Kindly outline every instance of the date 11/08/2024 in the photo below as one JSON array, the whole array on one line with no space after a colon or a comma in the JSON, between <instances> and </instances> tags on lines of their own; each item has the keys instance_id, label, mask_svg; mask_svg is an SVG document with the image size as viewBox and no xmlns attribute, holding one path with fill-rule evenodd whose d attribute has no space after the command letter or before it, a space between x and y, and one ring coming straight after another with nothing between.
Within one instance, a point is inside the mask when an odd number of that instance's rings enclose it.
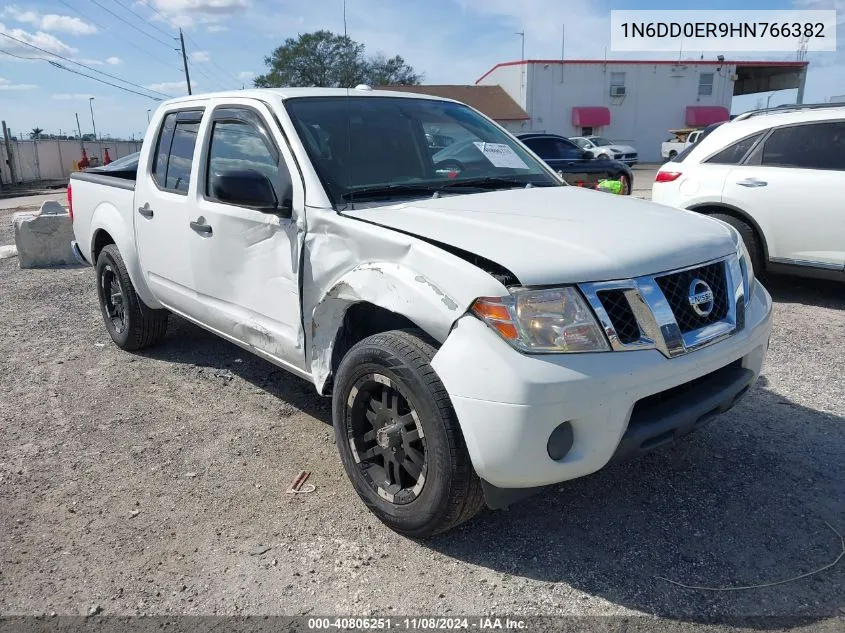
<instances>
[{"instance_id":1,"label":"date 11/08/2024","mask_svg":"<svg viewBox=\"0 0 845 633\"><path fill-rule=\"evenodd\" d=\"M525 620L518 619L491 617L486 616L473 618L463 617L416 617L396 618L376 617L372 618L362 617L337 617L309 618L307 624L309 630L319 631L348 630L358 631L365 630L472 630L528 630Z\"/></svg>"}]
</instances>

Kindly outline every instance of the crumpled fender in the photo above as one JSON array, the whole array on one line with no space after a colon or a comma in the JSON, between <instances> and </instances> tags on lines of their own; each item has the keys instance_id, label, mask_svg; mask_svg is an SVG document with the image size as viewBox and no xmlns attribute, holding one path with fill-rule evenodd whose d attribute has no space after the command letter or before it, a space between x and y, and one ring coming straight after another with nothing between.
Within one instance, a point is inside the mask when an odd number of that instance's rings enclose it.
<instances>
[{"instance_id":1,"label":"crumpled fender","mask_svg":"<svg viewBox=\"0 0 845 633\"><path fill-rule=\"evenodd\" d=\"M311 324L311 374L318 391L322 392L331 370L333 348L347 309L355 303L368 302L406 317L441 344L447 338L454 322L466 312L474 298L453 296L427 277L401 264L381 262L368 262L354 268L337 281L314 308Z\"/></svg>"},{"instance_id":2,"label":"crumpled fender","mask_svg":"<svg viewBox=\"0 0 845 633\"><path fill-rule=\"evenodd\" d=\"M95 209L92 216L89 234L91 237L89 257L92 264L97 265L93 258L94 238L98 230L105 230L113 239L122 256L133 285L138 295L147 306L154 309L163 307L153 295L147 285L141 269L140 262L135 243L133 227L129 225L117 207L108 202L101 202Z\"/></svg>"}]
</instances>

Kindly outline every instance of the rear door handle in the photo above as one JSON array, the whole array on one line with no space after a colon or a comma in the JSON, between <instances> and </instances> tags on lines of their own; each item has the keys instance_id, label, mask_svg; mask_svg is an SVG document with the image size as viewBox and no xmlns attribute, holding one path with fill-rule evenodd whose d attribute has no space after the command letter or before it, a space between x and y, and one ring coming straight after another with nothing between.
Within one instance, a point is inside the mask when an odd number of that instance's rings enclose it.
<instances>
[{"instance_id":1,"label":"rear door handle","mask_svg":"<svg viewBox=\"0 0 845 633\"><path fill-rule=\"evenodd\" d=\"M750 178L742 181L738 181L736 184L741 186L748 187L763 187L767 186L767 182L765 181Z\"/></svg>"},{"instance_id":2,"label":"rear door handle","mask_svg":"<svg viewBox=\"0 0 845 633\"><path fill-rule=\"evenodd\" d=\"M154 210L150 208L149 203L145 203L144 206L138 208L138 212L143 216L149 219L153 218L154 214Z\"/></svg>"},{"instance_id":3,"label":"rear door handle","mask_svg":"<svg viewBox=\"0 0 845 633\"><path fill-rule=\"evenodd\" d=\"M212 226L205 224L203 218L199 218L198 220L203 220L202 222L198 221L191 221L190 226L194 231L201 235L206 236L212 236Z\"/></svg>"}]
</instances>

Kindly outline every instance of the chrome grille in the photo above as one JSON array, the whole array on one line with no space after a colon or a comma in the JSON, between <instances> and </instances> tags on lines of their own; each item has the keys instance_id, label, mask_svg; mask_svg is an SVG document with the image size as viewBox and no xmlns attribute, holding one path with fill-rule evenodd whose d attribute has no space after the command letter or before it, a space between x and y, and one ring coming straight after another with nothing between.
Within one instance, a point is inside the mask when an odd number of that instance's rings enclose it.
<instances>
[{"instance_id":1,"label":"chrome grille","mask_svg":"<svg viewBox=\"0 0 845 633\"><path fill-rule=\"evenodd\" d=\"M604 307L620 341L624 344L631 344L640 339L641 333L636 318L622 289L598 291L598 297Z\"/></svg>"},{"instance_id":2,"label":"chrome grille","mask_svg":"<svg viewBox=\"0 0 845 633\"><path fill-rule=\"evenodd\" d=\"M724 262L719 262L702 267L692 269L654 278L670 305L682 333L689 332L724 319L728 309ZM713 306L708 316L700 316L694 311L689 299L691 283L698 278L710 287L713 293Z\"/></svg>"},{"instance_id":3,"label":"chrome grille","mask_svg":"<svg viewBox=\"0 0 845 633\"><path fill-rule=\"evenodd\" d=\"M656 349L671 358L718 341L743 329L746 291L743 273L736 255L682 269L630 279L580 284L579 287L596 315L614 351L627 351L641 349ZM701 310L695 311L690 297L693 280L704 281L712 291L712 306L697 304Z\"/></svg>"}]
</instances>

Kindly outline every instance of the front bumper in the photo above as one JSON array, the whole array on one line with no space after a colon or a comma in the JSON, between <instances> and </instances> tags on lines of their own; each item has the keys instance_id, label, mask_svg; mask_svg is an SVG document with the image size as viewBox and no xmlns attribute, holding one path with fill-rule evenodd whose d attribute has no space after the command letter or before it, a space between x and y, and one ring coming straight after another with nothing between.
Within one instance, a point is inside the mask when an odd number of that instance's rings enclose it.
<instances>
[{"instance_id":1,"label":"front bumper","mask_svg":"<svg viewBox=\"0 0 845 633\"><path fill-rule=\"evenodd\" d=\"M475 317L468 315L461 319L431 362L451 397L476 472L488 486L507 489L534 488L584 476L603 468L609 461L646 451L670 441L732 406L758 378L768 346L771 327L771 297L758 282L746 314L745 328L732 337L670 360L656 350L579 354L529 355L518 353ZM547 447L552 430L568 420L574 433L572 447L559 461L550 458ZM645 407L649 397L687 384L693 383L683 398L668 398L662 410ZM715 382L702 378L712 374Z\"/></svg>"}]
</instances>

